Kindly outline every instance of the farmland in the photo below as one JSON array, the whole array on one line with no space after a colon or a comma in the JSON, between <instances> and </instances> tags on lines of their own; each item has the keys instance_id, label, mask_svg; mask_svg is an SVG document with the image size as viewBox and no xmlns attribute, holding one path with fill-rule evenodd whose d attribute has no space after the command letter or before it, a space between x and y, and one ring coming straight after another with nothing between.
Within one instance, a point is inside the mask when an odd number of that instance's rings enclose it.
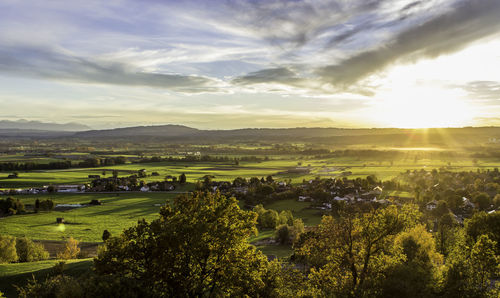
<instances>
[{"instance_id":1,"label":"farmland","mask_svg":"<svg viewBox=\"0 0 500 298\"><path fill-rule=\"evenodd\" d=\"M70 237L80 241L80 246L85 253L82 258L96 256L98 246L103 244L102 237L104 230L108 230L115 237L142 218L149 222L157 218L162 205L171 204L177 195L198 189L208 177L216 184L224 181L232 182L240 176L249 182L253 176L263 181L270 175L274 180L273 188L277 191L279 181L286 182L287 189L306 189L309 182L330 178L363 179L373 175L379 182L399 179L405 171L443 169L450 172L475 172L479 170L491 170L500 167L500 157L491 154L492 147L477 149L438 147L422 147L414 148L352 145L345 147L331 147L325 144L295 143L276 144L272 143L254 143L203 145L193 144L165 145L148 142L144 146L119 144L117 148L110 148L104 143L93 143L94 149L61 144L29 145L0 154L0 162L18 166L28 163L40 165L65 162L68 168L0 171L0 188L5 194L0 196L4 199L10 196L21 201L27 208L25 213L0 218L0 234L28 238L43 244L50 254L50 260L28 263L19 263L0 265L0 288L10 296L16 295L12 284L24 284L31 274L43 279L58 261L56 255ZM21 194L15 190L63 185L92 185L96 175L104 179L113 177L126 178L137 175L137 182L144 184L169 180L176 185L173 191L141 191L57 193ZM289 211L294 219L299 219L307 229L319 225L323 215L330 214L321 203L309 201L299 201L296 192L289 190L292 196L273 201L263 200L264 208L280 213ZM259 233L246 239L265 254L286 260L295 253L290 243L281 244L274 240L276 233L275 228L259 227ZM36 199L41 201L49 199L56 204L82 204L82 207L33 212ZM89 270L92 262L88 260L69 260L66 274L77 276ZM415 194L412 189L386 189L378 198L392 197L413 198ZM251 199L243 197L238 204L243 209L252 208ZM105 159L122 158L125 162L118 164L106 164ZM185 184L175 183L171 178L177 178L184 173L187 179ZM92 200L99 201L101 205L88 205ZM64 224L57 224L56 218L64 218ZM98 166L86 166L93 163ZM144 175L137 174L142 170ZM257 195L257 203L261 198Z\"/></svg>"}]
</instances>

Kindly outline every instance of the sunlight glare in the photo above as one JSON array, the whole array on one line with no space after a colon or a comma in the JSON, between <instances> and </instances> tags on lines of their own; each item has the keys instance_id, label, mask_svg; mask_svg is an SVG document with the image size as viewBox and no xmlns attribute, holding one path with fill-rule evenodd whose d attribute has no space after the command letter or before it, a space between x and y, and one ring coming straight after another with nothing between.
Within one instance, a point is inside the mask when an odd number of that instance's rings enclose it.
<instances>
[{"instance_id":1,"label":"sunlight glare","mask_svg":"<svg viewBox=\"0 0 500 298\"><path fill-rule=\"evenodd\" d=\"M381 123L392 127L405 128L421 128L452 127L465 126L470 124L474 117L472 109L468 106L467 102L462 99L459 92L455 92L452 90L445 90L440 88L420 87L411 90L404 88L381 94L381 101L375 104L376 116Z\"/></svg>"}]
</instances>

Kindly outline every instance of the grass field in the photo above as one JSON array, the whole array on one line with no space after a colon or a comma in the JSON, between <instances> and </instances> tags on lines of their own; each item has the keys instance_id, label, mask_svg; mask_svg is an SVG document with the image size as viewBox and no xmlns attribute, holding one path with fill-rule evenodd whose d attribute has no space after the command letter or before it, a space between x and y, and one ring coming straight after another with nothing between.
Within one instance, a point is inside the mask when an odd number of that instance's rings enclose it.
<instances>
[{"instance_id":1,"label":"grass field","mask_svg":"<svg viewBox=\"0 0 500 298\"><path fill-rule=\"evenodd\" d=\"M43 261L24 263L0 264L0 290L8 297L16 297L17 292L15 286L24 286L28 281L34 277L38 280L43 280L49 276L51 271L51 268L61 260L47 260ZM83 259L79 260L66 260L66 268L64 273L71 276L78 276L90 270L92 263L92 259Z\"/></svg>"},{"instance_id":2,"label":"grass field","mask_svg":"<svg viewBox=\"0 0 500 298\"><path fill-rule=\"evenodd\" d=\"M103 205L85 207L64 211L57 211L34 213L0 218L0 233L20 237L25 236L32 239L47 240L64 240L71 236L80 241L93 242L101 241L102 231L106 229L115 235L119 234L122 230L131 226L142 218L149 220L157 218L160 207L154 204L164 204L172 199L177 194L155 193L131 193L118 195L110 194L64 194L29 196L18 196L24 203L33 204L36 198L42 199L49 198L54 200L56 204L67 203L87 203L94 198L102 201ZM56 217L63 217L67 224L61 225L56 224Z\"/></svg>"},{"instance_id":3,"label":"grass field","mask_svg":"<svg viewBox=\"0 0 500 298\"><path fill-rule=\"evenodd\" d=\"M281 200L283 201L278 201L271 204L268 204L264 206L267 209L271 209L275 210L279 212L283 210L290 210L295 218L301 218L306 226L315 226L321 222L322 214L321 210L313 209L309 209L310 203L306 202L300 202L296 200Z\"/></svg>"},{"instance_id":4,"label":"grass field","mask_svg":"<svg viewBox=\"0 0 500 298\"><path fill-rule=\"evenodd\" d=\"M166 175L178 176L185 172L188 182L195 182L201 179L206 175L214 176L214 180L233 180L237 177L264 177L271 174L278 179L291 179L295 183L300 182L304 179L311 179L317 176L324 177L337 177L343 172L348 171L352 172L350 178L363 177L370 175L376 175L379 179L388 180L409 169L423 169L430 170L441 167L448 167L454 171L483 169L500 167L500 159L481 159L474 163L473 159L467 158L433 159L420 159L416 161L411 158L402 158L391 160L362 159L351 157L346 157L322 159L312 159L289 156L278 156L271 160L258 162L242 162L238 165L228 162L168 162L146 163L133 163L115 166L99 168L74 169L19 172L19 178L7 179L8 172L0 173L0 189L27 187L55 184L81 184L90 182L88 175L102 175L103 170L106 170L107 175L111 175L111 170L119 170L119 176L128 176L141 169L146 169L148 173L158 172L160 176L149 176L141 179L147 182L162 180ZM299 163L312 171L308 174L299 174L285 173L288 169L297 167Z\"/></svg>"}]
</instances>

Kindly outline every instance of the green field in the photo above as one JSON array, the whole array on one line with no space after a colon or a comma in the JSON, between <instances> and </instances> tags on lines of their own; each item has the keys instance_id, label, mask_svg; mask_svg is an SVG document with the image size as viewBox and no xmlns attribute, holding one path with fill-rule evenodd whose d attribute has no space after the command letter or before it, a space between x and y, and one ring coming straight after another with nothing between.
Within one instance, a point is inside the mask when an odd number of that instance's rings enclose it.
<instances>
[{"instance_id":1,"label":"green field","mask_svg":"<svg viewBox=\"0 0 500 298\"><path fill-rule=\"evenodd\" d=\"M19 178L7 179L8 172L0 173L0 189L40 186L54 184L80 184L92 182L87 175L101 175L104 170L109 177L112 170L119 170L119 176L128 176L135 173L141 169L146 169L148 174L158 172L159 176L148 176L141 179L147 182L162 180L166 175L178 176L184 172L187 176L187 182L195 182L207 175L213 176L215 180L223 180L228 181L233 180L237 177L264 177L272 174L276 179L291 179L295 184L305 179L312 179L317 176L326 178L331 177L337 177L344 172L351 172L350 178L363 177L370 175L376 175L379 179L388 180L409 169L423 169L430 170L442 167L447 167L451 170L457 171L483 169L490 169L500 166L500 159L481 159L474 163L472 158L424 159L400 158L392 160L363 159L351 157L345 157L322 159L302 158L298 156L275 156L272 160L257 162L240 162L238 166L231 162L180 162L132 163L115 166L96 168L33 171L27 172L19 171ZM288 170L297 167L299 163L310 170L310 174L283 173Z\"/></svg>"},{"instance_id":2,"label":"green field","mask_svg":"<svg viewBox=\"0 0 500 298\"><path fill-rule=\"evenodd\" d=\"M87 203L94 198L102 201L103 205L85 207L64 211L56 211L25 214L0 218L0 233L20 237L25 236L32 239L45 240L64 240L71 236L78 240L88 242L101 242L102 231L106 229L115 235L119 234L122 230L131 226L142 218L149 220L157 218L160 208L154 204L164 204L172 199L177 194L153 193L130 193L117 195L111 194L64 194L29 196L15 196L27 204L33 204L36 198L42 199L49 198L54 200L56 204L69 203ZM63 217L66 222L63 226L56 224L56 217Z\"/></svg>"},{"instance_id":3,"label":"green field","mask_svg":"<svg viewBox=\"0 0 500 298\"><path fill-rule=\"evenodd\" d=\"M49 276L51 271L51 268L61 260L47 260L43 261L24 263L0 264L0 290L8 297L16 297L17 292L15 286L24 286L28 281L34 277L38 280L43 280ZM78 276L90 270L92 263L92 259L82 259L80 260L66 260L66 265L64 273L71 276Z\"/></svg>"}]
</instances>

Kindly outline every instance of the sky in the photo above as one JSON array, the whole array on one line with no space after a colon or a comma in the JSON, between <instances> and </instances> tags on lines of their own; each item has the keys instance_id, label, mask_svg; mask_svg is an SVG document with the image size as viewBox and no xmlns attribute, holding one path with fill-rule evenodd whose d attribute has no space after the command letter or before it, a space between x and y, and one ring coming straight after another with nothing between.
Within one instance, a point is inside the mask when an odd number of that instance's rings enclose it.
<instances>
[{"instance_id":1,"label":"sky","mask_svg":"<svg viewBox=\"0 0 500 298\"><path fill-rule=\"evenodd\" d=\"M267 0L228 1L112 0L107 1L87 0L1 0L0 5L0 120L26 119L47 122L78 122L96 129L142 125L179 124L205 129L224 129L257 127L447 127L500 125L500 0Z\"/></svg>"}]
</instances>

